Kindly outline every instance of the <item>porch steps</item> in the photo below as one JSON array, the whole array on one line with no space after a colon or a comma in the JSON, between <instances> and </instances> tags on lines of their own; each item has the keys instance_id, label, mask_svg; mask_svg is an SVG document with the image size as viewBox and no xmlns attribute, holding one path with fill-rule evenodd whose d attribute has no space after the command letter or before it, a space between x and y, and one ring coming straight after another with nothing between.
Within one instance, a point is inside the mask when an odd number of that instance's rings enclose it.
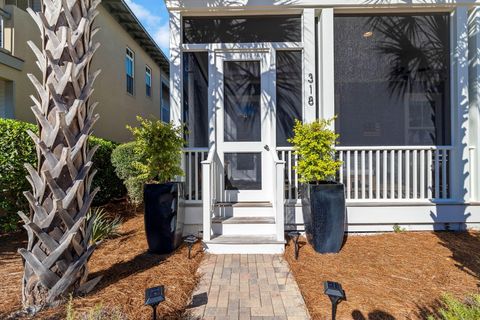
<instances>
[{"instance_id":1,"label":"porch steps","mask_svg":"<svg viewBox=\"0 0 480 320\"><path fill-rule=\"evenodd\" d=\"M273 235L276 231L275 218L270 216L264 217L256 216L252 217L240 216L241 217L236 216L232 217L216 217L212 219L212 228L214 234L231 235Z\"/></svg>"},{"instance_id":2,"label":"porch steps","mask_svg":"<svg viewBox=\"0 0 480 320\"><path fill-rule=\"evenodd\" d=\"M282 254L284 251L285 241L278 241L275 235L214 235L211 240L205 243L208 252L215 254Z\"/></svg>"},{"instance_id":3,"label":"porch steps","mask_svg":"<svg viewBox=\"0 0 480 320\"><path fill-rule=\"evenodd\" d=\"M259 201L255 201L251 202L217 202L215 205L218 216L229 217L253 217L251 216L260 217L274 217L273 207L271 202Z\"/></svg>"},{"instance_id":4,"label":"porch steps","mask_svg":"<svg viewBox=\"0 0 480 320\"><path fill-rule=\"evenodd\" d=\"M271 202L265 201L251 201L247 202L217 202L215 205L215 216L211 221L211 227L213 235L210 240L205 242L208 252L215 254L279 254L284 252L285 241L279 241L276 233L277 229L273 206Z\"/></svg>"}]
</instances>

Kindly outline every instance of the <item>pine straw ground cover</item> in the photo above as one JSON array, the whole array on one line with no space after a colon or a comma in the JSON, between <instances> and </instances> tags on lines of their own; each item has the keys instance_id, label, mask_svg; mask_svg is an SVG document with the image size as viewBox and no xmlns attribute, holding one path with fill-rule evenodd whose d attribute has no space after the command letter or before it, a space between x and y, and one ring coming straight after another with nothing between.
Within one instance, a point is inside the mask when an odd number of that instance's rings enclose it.
<instances>
[{"instance_id":1,"label":"pine straw ground cover","mask_svg":"<svg viewBox=\"0 0 480 320\"><path fill-rule=\"evenodd\" d=\"M309 245L305 244L300 250L299 260L295 261L292 241L287 247L285 255L303 295L310 313L313 319L329 319L331 312L330 300L323 293L323 281L339 281L346 292L347 300L338 305L337 319L381 320L406 319L425 319L427 315L438 309L440 297L447 292L462 300L468 295L479 292L480 262L480 234L471 232L458 233L438 232L434 233L424 232L404 232L378 235L358 236L349 236L344 246L339 254L320 255Z\"/></svg>"},{"instance_id":2,"label":"pine straw ground cover","mask_svg":"<svg viewBox=\"0 0 480 320\"><path fill-rule=\"evenodd\" d=\"M141 211L133 212L134 210L122 204L114 207L109 207L106 211L119 213L126 219L120 229L120 236L104 241L95 252L89 264L91 276L104 275L94 291L84 297L73 298L73 306L77 315L83 312L89 311L100 305L106 309L124 313L130 319L151 319L151 308L143 306L144 300L144 292L146 288L163 284L166 288L166 301L158 307L158 314L160 319L181 319L187 317L186 306L189 302L190 296L199 278L196 272L198 266L202 258L201 246L197 244L192 251L192 259L188 260L186 247L182 247L173 254L168 256L151 255L146 252L147 248L143 223L143 215ZM0 319L4 319L21 308L21 285L22 269L21 258L16 252L17 248L25 246L26 238L24 234L19 233L0 237L0 278L2 282L0 292ZM66 305L54 309L42 311L34 319L65 319Z\"/></svg>"}]
</instances>

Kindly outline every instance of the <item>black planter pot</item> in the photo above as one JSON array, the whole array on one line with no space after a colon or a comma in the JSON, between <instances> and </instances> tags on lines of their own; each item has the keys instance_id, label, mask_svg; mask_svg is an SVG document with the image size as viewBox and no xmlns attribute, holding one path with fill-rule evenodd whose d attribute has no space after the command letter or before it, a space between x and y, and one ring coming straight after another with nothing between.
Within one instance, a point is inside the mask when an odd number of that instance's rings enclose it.
<instances>
[{"instance_id":1,"label":"black planter pot","mask_svg":"<svg viewBox=\"0 0 480 320\"><path fill-rule=\"evenodd\" d=\"M307 239L317 253L338 253L342 247L345 230L345 193L343 184L326 182L319 184L307 184L303 185L302 196L302 208Z\"/></svg>"},{"instance_id":2,"label":"black planter pot","mask_svg":"<svg viewBox=\"0 0 480 320\"><path fill-rule=\"evenodd\" d=\"M149 252L159 254L167 254L173 252L180 244L182 240L184 219L183 183L179 182L173 182L162 184L144 184L144 218L146 234L148 244Z\"/></svg>"}]
</instances>

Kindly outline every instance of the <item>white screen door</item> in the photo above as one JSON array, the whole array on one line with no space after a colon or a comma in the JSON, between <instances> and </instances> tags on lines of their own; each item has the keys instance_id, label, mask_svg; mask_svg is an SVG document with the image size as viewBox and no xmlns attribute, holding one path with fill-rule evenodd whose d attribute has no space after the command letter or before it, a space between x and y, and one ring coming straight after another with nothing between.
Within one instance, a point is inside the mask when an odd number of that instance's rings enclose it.
<instances>
[{"instance_id":1,"label":"white screen door","mask_svg":"<svg viewBox=\"0 0 480 320\"><path fill-rule=\"evenodd\" d=\"M261 52L217 52L215 56L216 82L216 96L217 146L218 154L224 170L224 175L221 184L223 188L225 201L231 202L242 201L270 201L273 187L271 183L272 171L271 157L268 153L273 143L274 136L275 76L275 68L274 55L269 51Z\"/></svg>"}]
</instances>

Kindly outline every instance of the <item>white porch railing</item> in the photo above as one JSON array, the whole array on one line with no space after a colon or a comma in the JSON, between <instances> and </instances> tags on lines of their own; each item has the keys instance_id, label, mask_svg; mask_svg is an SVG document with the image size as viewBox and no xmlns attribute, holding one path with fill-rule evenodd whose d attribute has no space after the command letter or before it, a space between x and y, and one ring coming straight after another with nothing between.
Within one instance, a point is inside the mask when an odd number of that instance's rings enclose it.
<instances>
[{"instance_id":1,"label":"white porch railing","mask_svg":"<svg viewBox=\"0 0 480 320\"><path fill-rule=\"evenodd\" d=\"M338 157L343 163L338 175L337 179L345 184L347 201L392 201L427 200L431 201L451 199L450 182L450 159L453 147L447 146L363 147L336 147ZM185 156L184 160L186 177L186 201L201 203L206 196L203 171L206 163L210 163L208 169L212 171L217 162L209 162L206 155L210 156L207 148L185 148L184 152ZM278 156L278 161L284 162L284 198L288 201L295 201L299 199L298 177L294 169L297 159L292 147L280 147L276 149ZM220 172L209 172L215 175L216 179L209 181L209 193L217 190L211 188L211 184L218 182ZM212 157L218 157L215 151Z\"/></svg>"},{"instance_id":2,"label":"white porch railing","mask_svg":"<svg viewBox=\"0 0 480 320\"><path fill-rule=\"evenodd\" d=\"M202 161L207 160L208 152L209 152L208 148L186 148L183 150L184 154L185 185L185 197L187 201L192 202L198 202L202 201Z\"/></svg>"},{"instance_id":3,"label":"white porch railing","mask_svg":"<svg viewBox=\"0 0 480 320\"><path fill-rule=\"evenodd\" d=\"M402 147L391 146L387 147L337 147L337 156L343 163L337 179L345 185L347 201L393 201L416 200L444 200L450 198L450 158L453 147L445 146L408 146ZM294 169L297 159L292 147L276 148L280 159L286 161L285 182L285 195L287 200L295 200L299 199L298 190L298 178Z\"/></svg>"}]
</instances>

